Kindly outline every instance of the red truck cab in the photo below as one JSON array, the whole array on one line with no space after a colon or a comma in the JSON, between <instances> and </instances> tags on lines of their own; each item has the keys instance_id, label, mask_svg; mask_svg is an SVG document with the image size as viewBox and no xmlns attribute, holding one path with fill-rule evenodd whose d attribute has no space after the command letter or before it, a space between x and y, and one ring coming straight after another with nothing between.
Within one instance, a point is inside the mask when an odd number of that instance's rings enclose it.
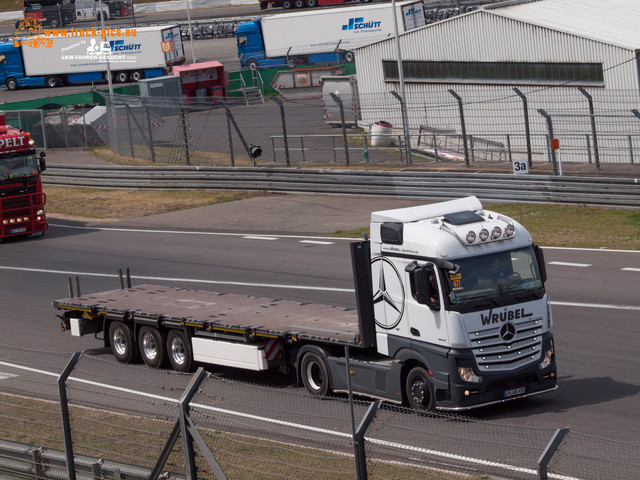
<instances>
[{"instance_id":1,"label":"red truck cab","mask_svg":"<svg viewBox=\"0 0 640 480\"><path fill-rule=\"evenodd\" d=\"M42 190L41 173L46 167L44 151L37 158L36 154L35 143L30 134L6 124L4 115L0 114L0 240L4 238L23 235L31 236L43 234L48 228L45 211L46 197Z\"/></svg>"}]
</instances>

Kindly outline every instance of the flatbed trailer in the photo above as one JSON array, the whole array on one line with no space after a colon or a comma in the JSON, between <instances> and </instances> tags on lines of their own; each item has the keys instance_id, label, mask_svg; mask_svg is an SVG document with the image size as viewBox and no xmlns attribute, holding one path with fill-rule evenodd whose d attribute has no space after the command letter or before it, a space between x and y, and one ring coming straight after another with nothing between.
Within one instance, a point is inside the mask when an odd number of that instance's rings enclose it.
<instances>
[{"instance_id":1,"label":"flatbed trailer","mask_svg":"<svg viewBox=\"0 0 640 480\"><path fill-rule=\"evenodd\" d=\"M63 331L70 330L73 336L98 335L119 361L129 363L141 358L149 367L160 368L169 363L176 371L189 372L199 363L261 371L275 368L285 372L293 370L309 392L316 395L347 391L423 409L462 410L553 391L556 387L556 369L551 310L544 284L547 276L542 253L523 226L509 217L482 208L478 198L470 197L442 203L371 213L371 240L350 243L356 309L154 285L131 286L129 279L120 289L57 300L52 303L59 312Z\"/></svg>"}]
</instances>

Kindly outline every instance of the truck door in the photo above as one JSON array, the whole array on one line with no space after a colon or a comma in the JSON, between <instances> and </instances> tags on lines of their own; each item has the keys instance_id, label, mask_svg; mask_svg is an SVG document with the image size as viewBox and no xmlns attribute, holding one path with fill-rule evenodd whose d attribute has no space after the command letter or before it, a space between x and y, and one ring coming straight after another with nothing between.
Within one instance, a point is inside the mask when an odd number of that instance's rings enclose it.
<instances>
[{"instance_id":1,"label":"truck door","mask_svg":"<svg viewBox=\"0 0 640 480\"><path fill-rule=\"evenodd\" d=\"M448 342L447 326L444 321L442 289L442 283L436 266L429 263L421 264L412 261L406 268L408 289L409 293L406 304L406 315L412 349L418 351L424 349L424 343L447 346Z\"/></svg>"}]
</instances>

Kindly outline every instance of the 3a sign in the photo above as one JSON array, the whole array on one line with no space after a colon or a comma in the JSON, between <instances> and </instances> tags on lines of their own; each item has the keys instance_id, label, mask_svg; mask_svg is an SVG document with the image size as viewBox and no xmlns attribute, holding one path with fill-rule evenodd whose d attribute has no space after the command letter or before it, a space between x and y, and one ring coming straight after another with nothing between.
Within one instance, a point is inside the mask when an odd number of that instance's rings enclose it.
<instances>
[{"instance_id":1,"label":"3a sign","mask_svg":"<svg viewBox=\"0 0 640 480\"><path fill-rule=\"evenodd\" d=\"M513 172L513 173L517 175L524 174L528 174L528 165L526 160L522 160L514 159L512 160Z\"/></svg>"}]
</instances>

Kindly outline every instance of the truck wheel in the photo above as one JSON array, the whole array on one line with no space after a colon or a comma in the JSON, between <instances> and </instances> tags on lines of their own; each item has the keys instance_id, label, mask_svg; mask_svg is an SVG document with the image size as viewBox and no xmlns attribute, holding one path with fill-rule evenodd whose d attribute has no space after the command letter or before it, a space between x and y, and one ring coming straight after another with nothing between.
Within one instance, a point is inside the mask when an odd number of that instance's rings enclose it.
<instances>
[{"instance_id":1,"label":"truck wheel","mask_svg":"<svg viewBox=\"0 0 640 480\"><path fill-rule=\"evenodd\" d=\"M354 52L350 51L348 52L346 52L344 56L345 60L345 61L350 63L354 61L355 57L355 56Z\"/></svg>"},{"instance_id":2,"label":"truck wheel","mask_svg":"<svg viewBox=\"0 0 640 480\"><path fill-rule=\"evenodd\" d=\"M305 0L294 0L294 4L295 8L300 9L298 8L303 8L307 5L306 4Z\"/></svg>"},{"instance_id":3,"label":"truck wheel","mask_svg":"<svg viewBox=\"0 0 640 480\"><path fill-rule=\"evenodd\" d=\"M142 72L140 71L133 71L130 76L131 80L135 82L137 82L144 78L144 76Z\"/></svg>"},{"instance_id":4,"label":"truck wheel","mask_svg":"<svg viewBox=\"0 0 640 480\"><path fill-rule=\"evenodd\" d=\"M129 76L128 72L122 71L121 72L117 72L115 75L115 81L118 83L125 83L129 80Z\"/></svg>"},{"instance_id":5,"label":"truck wheel","mask_svg":"<svg viewBox=\"0 0 640 480\"><path fill-rule=\"evenodd\" d=\"M293 0L283 0L282 3L282 7L285 9L292 9L294 6Z\"/></svg>"},{"instance_id":6,"label":"truck wheel","mask_svg":"<svg viewBox=\"0 0 640 480\"><path fill-rule=\"evenodd\" d=\"M256 59L252 58L248 60L247 60L246 64L249 69L254 70L258 69L258 63Z\"/></svg>"},{"instance_id":7,"label":"truck wheel","mask_svg":"<svg viewBox=\"0 0 640 480\"><path fill-rule=\"evenodd\" d=\"M317 0L306 0L306 6L309 8L315 8L317 5Z\"/></svg>"},{"instance_id":8,"label":"truck wheel","mask_svg":"<svg viewBox=\"0 0 640 480\"><path fill-rule=\"evenodd\" d=\"M51 20L51 25L50 23L51 28L56 28L60 27L60 23L58 19L56 18L55 18Z\"/></svg>"},{"instance_id":9,"label":"truck wheel","mask_svg":"<svg viewBox=\"0 0 640 480\"><path fill-rule=\"evenodd\" d=\"M326 364L320 356L311 352L307 352L303 357L301 363L301 374L303 383L308 392L314 395L325 396L329 393L330 389L328 372Z\"/></svg>"},{"instance_id":10,"label":"truck wheel","mask_svg":"<svg viewBox=\"0 0 640 480\"><path fill-rule=\"evenodd\" d=\"M45 79L46 86L50 88L54 88L58 86L58 78L54 76L47 76Z\"/></svg>"},{"instance_id":11,"label":"truck wheel","mask_svg":"<svg viewBox=\"0 0 640 480\"><path fill-rule=\"evenodd\" d=\"M18 86L18 83L16 79L14 78L8 78L5 83L8 90L12 91L17 90Z\"/></svg>"},{"instance_id":12,"label":"truck wheel","mask_svg":"<svg viewBox=\"0 0 640 480\"><path fill-rule=\"evenodd\" d=\"M146 326L140 329L138 336L138 343L141 357L145 364L153 368L160 368L164 366L166 358L165 344L165 340L161 332L154 328Z\"/></svg>"},{"instance_id":13,"label":"truck wheel","mask_svg":"<svg viewBox=\"0 0 640 480\"><path fill-rule=\"evenodd\" d=\"M112 353L117 360L123 363L133 363L136 358L136 353L131 328L127 325L121 322L112 322L109 327L109 338Z\"/></svg>"},{"instance_id":14,"label":"truck wheel","mask_svg":"<svg viewBox=\"0 0 640 480\"><path fill-rule=\"evenodd\" d=\"M181 372L191 372L195 366L189 341L181 331L173 330L167 334L167 349L169 361L174 370Z\"/></svg>"},{"instance_id":15,"label":"truck wheel","mask_svg":"<svg viewBox=\"0 0 640 480\"><path fill-rule=\"evenodd\" d=\"M423 367L414 367L409 373L406 380L406 395L409 406L414 409L419 410L433 410L435 406L434 392L433 385L428 372Z\"/></svg>"}]
</instances>

